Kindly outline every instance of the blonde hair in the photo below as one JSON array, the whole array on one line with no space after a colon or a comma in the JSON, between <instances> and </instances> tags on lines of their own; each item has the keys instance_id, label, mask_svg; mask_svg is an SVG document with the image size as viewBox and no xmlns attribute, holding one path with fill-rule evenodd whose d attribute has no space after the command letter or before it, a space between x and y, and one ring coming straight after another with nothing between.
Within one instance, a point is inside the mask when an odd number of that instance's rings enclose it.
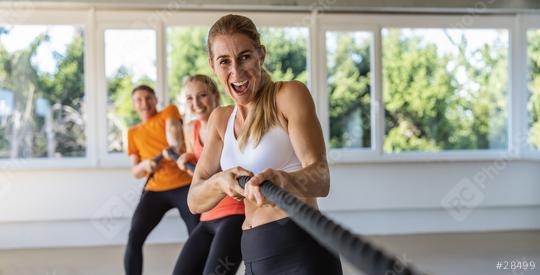
<instances>
[{"instance_id":1,"label":"blonde hair","mask_svg":"<svg viewBox=\"0 0 540 275\"><path fill-rule=\"evenodd\" d=\"M262 71L260 88L255 95L255 106L248 114L241 132L238 137L238 142L240 149L244 149L250 137L254 142L256 147L266 132L273 127L280 124L277 114L277 109L275 99L278 91L283 82L273 82L268 72L261 66ZM265 47L261 43L260 38L260 34L252 20L243 16L230 14L222 17L214 23L209 32L208 37L208 50L210 58L213 59L212 46L213 39L219 35L243 34L252 41L254 47L262 54L266 53Z\"/></svg>"},{"instance_id":2,"label":"blonde hair","mask_svg":"<svg viewBox=\"0 0 540 275\"><path fill-rule=\"evenodd\" d=\"M216 84L209 76L202 74L196 74L194 75L189 75L185 77L183 83L183 87L186 87L187 84L191 82L199 82L205 85L211 93L217 97L216 107L221 105L221 96L218 89Z\"/></svg>"}]
</instances>

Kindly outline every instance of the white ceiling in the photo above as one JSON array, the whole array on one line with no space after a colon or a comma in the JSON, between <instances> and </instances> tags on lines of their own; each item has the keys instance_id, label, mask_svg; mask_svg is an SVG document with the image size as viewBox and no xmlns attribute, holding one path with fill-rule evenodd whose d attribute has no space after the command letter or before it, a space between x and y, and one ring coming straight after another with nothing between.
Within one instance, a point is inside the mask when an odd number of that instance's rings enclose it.
<instances>
[{"instance_id":1,"label":"white ceiling","mask_svg":"<svg viewBox=\"0 0 540 275\"><path fill-rule=\"evenodd\" d=\"M450 13L454 12L467 13L513 13L517 12L524 13L540 13L540 0L534 0L120 0L114 1L96 0L92 1L86 0L40 0L27 2L50 4L60 3L64 4L71 3L94 6L162 7L197 8L251 10L279 10L312 10L316 8L323 11L339 11L394 12L437 12ZM11 4L24 1L10 1L0 0L0 9L3 4Z\"/></svg>"}]
</instances>

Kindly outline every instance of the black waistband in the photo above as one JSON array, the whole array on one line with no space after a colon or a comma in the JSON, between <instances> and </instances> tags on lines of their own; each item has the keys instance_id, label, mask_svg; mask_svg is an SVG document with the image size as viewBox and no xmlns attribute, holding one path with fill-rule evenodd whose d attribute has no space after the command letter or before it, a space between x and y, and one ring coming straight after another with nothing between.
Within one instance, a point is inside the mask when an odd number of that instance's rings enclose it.
<instances>
[{"instance_id":1,"label":"black waistband","mask_svg":"<svg viewBox=\"0 0 540 275\"><path fill-rule=\"evenodd\" d=\"M288 217L243 231L242 240L242 253L244 261L254 261L259 260L277 255L301 245L306 245L314 242L310 235L301 228L293 221Z\"/></svg>"}]
</instances>

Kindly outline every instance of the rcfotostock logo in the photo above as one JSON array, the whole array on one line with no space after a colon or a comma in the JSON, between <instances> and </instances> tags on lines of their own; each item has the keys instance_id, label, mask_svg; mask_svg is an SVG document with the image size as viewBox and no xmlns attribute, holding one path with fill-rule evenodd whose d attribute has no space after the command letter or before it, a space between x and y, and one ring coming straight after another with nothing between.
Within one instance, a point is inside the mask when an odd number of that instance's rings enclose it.
<instances>
[{"instance_id":1,"label":"rcfotostock logo","mask_svg":"<svg viewBox=\"0 0 540 275\"><path fill-rule=\"evenodd\" d=\"M226 274L230 274L232 270L236 267L236 263L233 261L229 261L229 260L228 256L226 256L223 258L218 259L218 264L210 275L217 275Z\"/></svg>"},{"instance_id":2,"label":"rcfotostock logo","mask_svg":"<svg viewBox=\"0 0 540 275\"><path fill-rule=\"evenodd\" d=\"M180 9L185 8L186 0L174 0L176 1L171 1L167 3L167 7L164 9L155 11L148 15L143 18L137 19L130 24L130 28L134 28L135 29L139 28L144 29L150 27L159 27L161 23L165 20L169 18L173 18L175 15L175 11Z\"/></svg>"},{"instance_id":3,"label":"rcfotostock logo","mask_svg":"<svg viewBox=\"0 0 540 275\"><path fill-rule=\"evenodd\" d=\"M12 24L18 24L26 22L31 17L33 12L34 6L31 2L7 2L6 5L8 5L0 10L0 17L4 23L9 25Z\"/></svg>"},{"instance_id":4,"label":"rcfotostock logo","mask_svg":"<svg viewBox=\"0 0 540 275\"><path fill-rule=\"evenodd\" d=\"M507 168L510 157L504 155L495 161L490 165L480 169L471 177L464 178L457 183L441 200L441 204L454 219L460 222L465 220L472 212L476 208L484 201L486 190L495 179Z\"/></svg>"},{"instance_id":5,"label":"rcfotostock logo","mask_svg":"<svg viewBox=\"0 0 540 275\"><path fill-rule=\"evenodd\" d=\"M481 189L474 183L470 179L464 178L446 194L446 196L442 199L441 204L454 219L458 221L463 221L470 215L474 208L480 205L484 199L484 195Z\"/></svg>"},{"instance_id":6,"label":"rcfotostock logo","mask_svg":"<svg viewBox=\"0 0 540 275\"><path fill-rule=\"evenodd\" d=\"M129 203L122 199L118 196L114 196L109 199L96 211L92 217L91 222L94 228L107 239L110 240L117 236L127 225L123 222L123 218L127 217L131 214L132 210Z\"/></svg>"}]
</instances>

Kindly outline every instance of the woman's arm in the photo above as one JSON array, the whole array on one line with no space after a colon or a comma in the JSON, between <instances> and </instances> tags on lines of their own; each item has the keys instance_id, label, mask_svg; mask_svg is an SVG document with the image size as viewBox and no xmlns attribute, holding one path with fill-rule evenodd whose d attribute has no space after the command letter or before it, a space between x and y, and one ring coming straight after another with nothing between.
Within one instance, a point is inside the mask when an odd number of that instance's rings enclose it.
<instances>
[{"instance_id":1,"label":"woman's arm","mask_svg":"<svg viewBox=\"0 0 540 275\"><path fill-rule=\"evenodd\" d=\"M181 149L184 144L183 135L182 124L181 120L172 117L166 118L166 122L165 129L167 143L170 147L174 148L175 152L179 153ZM167 157L169 156L164 152Z\"/></svg>"},{"instance_id":2,"label":"woman's arm","mask_svg":"<svg viewBox=\"0 0 540 275\"><path fill-rule=\"evenodd\" d=\"M186 149L186 152L193 153L193 138L194 132L193 134L194 128L194 121L190 121L184 128L183 126L183 132Z\"/></svg>"},{"instance_id":3,"label":"woman's arm","mask_svg":"<svg viewBox=\"0 0 540 275\"><path fill-rule=\"evenodd\" d=\"M324 197L328 195L330 186L330 178L328 165L326 157L326 149L320 123L317 117L316 111L313 99L308 89L303 83L296 81L290 81L285 84L281 93L278 93L277 102L278 109L283 115L288 123L287 128L290 139L295 152L302 164L303 169L290 173L286 174L285 181L279 182L280 186L301 197Z\"/></svg>"},{"instance_id":4,"label":"woman's arm","mask_svg":"<svg viewBox=\"0 0 540 275\"><path fill-rule=\"evenodd\" d=\"M278 110L287 121L287 131L296 155L302 163L302 169L291 173L268 169L259 174L255 175L248 183L249 187L246 191L246 198L256 201L258 205L262 205L264 199L260 191L259 185L265 180L269 180L298 197L324 197L328 195L330 182L329 171L326 156L326 151L321 127L317 117L314 103L309 91L303 83L296 81L291 81L284 83L277 95L276 101Z\"/></svg>"},{"instance_id":5,"label":"woman's arm","mask_svg":"<svg viewBox=\"0 0 540 275\"><path fill-rule=\"evenodd\" d=\"M237 178L243 175L250 176L251 173L239 167L237 167L220 172L220 157L223 146L223 139L218 129L219 125L226 125L227 121L227 109L220 107L213 111L209 119L205 144L201 157L198 161L188 195L188 205L192 213L201 213L212 209L227 195L237 199L242 199L243 189L237 184Z\"/></svg>"},{"instance_id":6,"label":"woman's arm","mask_svg":"<svg viewBox=\"0 0 540 275\"><path fill-rule=\"evenodd\" d=\"M194 132L194 121L190 121L184 128L183 126L183 132L186 148L186 152L180 155L180 156L177 160L177 165L181 170L185 171L192 176L193 176L193 172L191 170L187 169L186 164L190 162L195 163L196 163L195 155L193 153L193 146L194 138L193 140Z\"/></svg>"}]
</instances>

